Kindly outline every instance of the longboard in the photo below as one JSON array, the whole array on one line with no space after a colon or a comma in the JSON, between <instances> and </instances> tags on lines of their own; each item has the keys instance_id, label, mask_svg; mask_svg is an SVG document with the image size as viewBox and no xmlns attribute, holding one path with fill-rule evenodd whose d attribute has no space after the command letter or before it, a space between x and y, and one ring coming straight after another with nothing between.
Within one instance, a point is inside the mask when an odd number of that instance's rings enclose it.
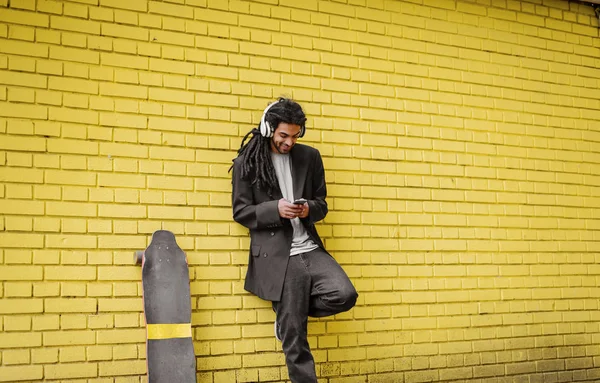
<instances>
[{"instance_id":1,"label":"longboard","mask_svg":"<svg viewBox=\"0 0 600 383\"><path fill-rule=\"evenodd\" d=\"M147 370L149 383L196 383L196 362L192 340L190 291L188 265L186 255L177 244L173 233L164 230L160 230L153 233L151 242L145 251L137 251L134 255L135 264L142 264L142 280L144 311L147 333Z\"/></svg>"}]
</instances>

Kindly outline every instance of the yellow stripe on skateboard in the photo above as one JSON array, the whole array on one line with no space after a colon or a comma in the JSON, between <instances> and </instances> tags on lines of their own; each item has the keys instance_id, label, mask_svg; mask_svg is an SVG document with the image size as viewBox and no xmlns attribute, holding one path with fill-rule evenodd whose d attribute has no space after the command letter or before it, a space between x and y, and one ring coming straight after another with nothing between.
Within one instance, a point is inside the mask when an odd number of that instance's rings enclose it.
<instances>
[{"instance_id":1,"label":"yellow stripe on skateboard","mask_svg":"<svg viewBox=\"0 0 600 383\"><path fill-rule=\"evenodd\" d=\"M192 337L191 323L182 323L180 324L147 324L147 339L152 340L156 340L176 338L185 338Z\"/></svg>"}]
</instances>

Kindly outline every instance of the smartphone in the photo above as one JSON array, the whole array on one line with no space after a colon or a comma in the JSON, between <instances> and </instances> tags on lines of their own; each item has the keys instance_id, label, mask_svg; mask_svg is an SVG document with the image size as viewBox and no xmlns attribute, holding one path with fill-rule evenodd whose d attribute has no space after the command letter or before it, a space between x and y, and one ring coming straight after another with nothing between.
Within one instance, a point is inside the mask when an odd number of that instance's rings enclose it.
<instances>
[{"instance_id":1,"label":"smartphone","mask_svg":"<svg viewBox=\"0 0 600 383\"><path fill-rule=\"evenodd\" d=\"M307 201L306 199L302 198L298 199L293 202L293 204L298 205L302 205L306 203Z\"/></svg>"}]
</instances>

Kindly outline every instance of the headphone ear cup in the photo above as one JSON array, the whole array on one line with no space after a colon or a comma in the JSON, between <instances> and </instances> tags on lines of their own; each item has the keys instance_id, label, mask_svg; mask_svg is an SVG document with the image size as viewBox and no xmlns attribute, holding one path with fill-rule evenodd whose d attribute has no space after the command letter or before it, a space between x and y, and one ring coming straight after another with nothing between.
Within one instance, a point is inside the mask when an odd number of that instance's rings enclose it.
<instances>
[{"instance_id":1,"label":"headphone ear cup","mask_svg":"<svg viewBox=\"0 0 600 383\"><path fill-rule=\"evenodd\" d=\"M268 110L278 102L279 101L277 101L268 105L263 112L260 123L260 132L262 136L267 138L272 137L274 132L270 125L266 119L266 115Z\"/></svg>"},{"instance_id":2,"label":"headphone ear cup","mask_svg":"<svg viewBox=\"0 0 600 383\"><path fill-rule=\"evenodd\" d=\"M305 134L306 129L305 126L302 126L300 132L299 136L300 138L304 136Z\"/></svg>"},{"instance_id":3,"label":"headphone ear cup","mask_svg":"<svg viewBox=\"0 0 600 383\"><path fill-rule=\"evenodd\" d=\"M262 119L261 117L260 128L260 134L264 137L268 137L268 130L271 130L268 128L268 124L264 119L264 114Z\"/></svg>"}]
</instances>

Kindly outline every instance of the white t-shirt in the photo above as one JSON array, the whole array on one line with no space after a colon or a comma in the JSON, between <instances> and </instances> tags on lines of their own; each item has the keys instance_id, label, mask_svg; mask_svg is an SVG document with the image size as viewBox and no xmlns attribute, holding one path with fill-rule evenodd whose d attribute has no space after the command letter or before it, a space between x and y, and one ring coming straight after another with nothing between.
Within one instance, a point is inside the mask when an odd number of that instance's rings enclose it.
<instances>
[{"instance_id":1,"label":"white t-shirt","mask_svg":"<svg viewBox=\"0 0 600 383\"><path fill-rule=\"evenodd\" d=\"M295 200L293 193L293 181L291 173L291 164L290 155L271 152L271 156L278 181L283 197L291 203ZM298 217L290 220L293 228L293 238L290 252L290 256L308 252L319 247L310 238L304 226ZM301 198L303 196L296 196L297 198Z\"/></svg>"}]
</instances>

